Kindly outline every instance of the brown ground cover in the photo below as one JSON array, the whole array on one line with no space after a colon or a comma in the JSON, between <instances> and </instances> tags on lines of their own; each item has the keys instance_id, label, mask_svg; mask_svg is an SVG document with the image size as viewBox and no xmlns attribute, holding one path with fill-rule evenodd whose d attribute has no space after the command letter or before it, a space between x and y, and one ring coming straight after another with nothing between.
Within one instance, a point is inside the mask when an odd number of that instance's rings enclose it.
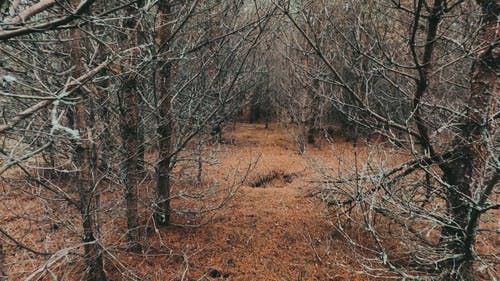
<instances>
[{"instance_id":1,"label":"brown ground cover","mask_svg":"<svg viewBox=\"0 0 500 281\"><path fill-rule=\"evenodd\" d=\"M341 139L336 139L331 143L324 142L317 146L309 146L306 155L297 154L297 147L287 129L274 125L268 131L261 124L237 124L234 130L225 134L228 143L223 145L213 144L211 148L215 151L220 164L207 166L206 184L218 182L220 186L229 185L235 177L242 177L249 163L255 163L241 186L237 186L237 193L222 207L199 220L203 224L197 227L174 226L158 229L153 224L147 207L154 192L154 181L145 181L141 186L141 206L144 228L144 253L134 254L125 251L126 225L122 191L111 182L103 182L107 187L102 197L102 238L106 247L106 269L111 280L257 280L369 280L369 278L348 270L351 261L349 249L335 233L324 215L323 203L311 194L314 190L314 182L319 176L316 167L327 166L337 171L344 169L339 159L350 165L354 163L355 150L359 159L366 159L370 150L366 145L353 146ZM82 273L81 247L75 247L79 242L79 232L78 213L63 202L49 201L54 203L48 208L46 199L42 200L31 195L37 188L28 186L22 180L3 184L3 195L0 216L2 227L28 246L43 252L54 252L61 249L69 249L54 256L49 260L9 244L6 248L10 280L23 280L46 263L59 280L80 280ZM54 280L49 271L44 271L30 280ZM174 216L174 222L178 224L188 223L186 217ZM390 159L395 162L401 156L392 153ZM11 172L10 179L16 179L16 174ZM40 197L44 197L44 192L39 190Z\"/></svg>"}]
</instances>

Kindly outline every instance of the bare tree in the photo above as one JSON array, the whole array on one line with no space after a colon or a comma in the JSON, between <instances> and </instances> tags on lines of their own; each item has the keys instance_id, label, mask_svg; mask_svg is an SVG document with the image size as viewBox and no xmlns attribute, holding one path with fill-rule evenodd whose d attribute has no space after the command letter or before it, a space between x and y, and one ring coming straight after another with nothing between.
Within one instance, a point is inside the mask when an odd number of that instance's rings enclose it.
<instances>
[{"instance_id":1,"label":"bare tree","mask_svg":"<svg viewBox=\"0 0 500 281\"><path fill-rule=\"evenodd\" d=\"M441 164L440 168L443 172L443 180L448 184L446 193L447 211L450 221L442 229L440 242L445 248L449 249L454 257L446 262L446 268L456 268L451 273L452 279L474 280L474 269L473 264L476 257L475 246L480 216L491 210L499 208L499 203L487 202L500 177L500 163L494 148L493 137L498 131L496 117L500 83L497 76L500 70L499 56L498 21L500 14L500 3L496 1L477 1L481 8L481 25L479 33L480 44L471 70L471 88L470 95L467 99L468 108L459 128L453 144L459 148L453 153L452 160Z\"/></svg>"},{"instance_id":2,"label":"bare tree","mask_svg":"<svg viewBox=\"0 0 500 281\"><path fill-rule=\"evenodd\" d=\"M8 276L7 277L7 273L5 265L5 253L3 247L3 243L0 242L0 280L2 281L6 281Z\"/></svg>"},{"instance_id":3,"label":"bare tree","mask_svg":"<svg viewBox=\"0 0 500 281\"><path fill-rule=\"evenodd\" d=\"M137 18L140 16L137 12L143 5L142 1L139 1L136 8L132 6L125 8L127 18L123 25L126 30L121 43L129 47L129 54L121 70L123 74L121 78L123 95L119 95L120 111L120 127L122 142L122 148L124 157L123 164L123 168L125 188L125 198L127 206L126 211L128 234L131 251L140 251L139 233L138 194L139 167L141 146L139 134L140 121L139 102L140 96L138 92L137 80L134 66L136 47L138 44L139 30Z\"/></svg>"},{"instance_id":4,"label":"bare tree","mask_svg":"<svg viewBox=\"0 0 500 281\"><path fill-rule=\"evenodd\" d=\"M170 203L174 199L197 197L211 197L203 191L174 190L172 180L175 174L173 171L178 162L187 161L184 159L199 159L199 157L180 156L181 153L189 152L188 146L196 136L208 136L217 125L222 132L222 123L235 114L241 106L241 101L248 89L249 80L247 70L251 56L265 31L262 27L268 23L273 11L265 11L261 17L254 21L251 16L240 16L246 12L241 5L216 1L206 3L214 15L212 20L216 22L224 20L232 24L216 26L206 23L205 10L198 6L199 1L193 1L190 6L179 8L166 3L159 5L157 42L159 57L155 74L156 79L158 136L159 154L157 171L158 175L157 190L159 196L155 216L157 224L164 225L170 223L170 215L174 213L193 213L180 210L173 210ZM182 20L174 26L166 19L174 14L179 14L181 18L191 20ZM177 56L189 61L200 58L199 63L180 64ZM193 38L200 38L202 42L189 42ZM208 30L199 28L208 25L212 26ZM198 8L204 13L195 14ZM239 37L230 37L237 33ZM168 27L159 22L166 22Z\"/></svg>"},{"instance_id":5,"label":"bare tree","mask_svg":"<svg viewBox=\"0 0 500 281\"><path fill-rule=\"evenodd\" d=\"M171 87L171 62L168 57L170 43L171 31L172 26L168 23L171 15L171 4L169 0L158 1L158 20L157 43L162 54L158 69L158 83L157 90L159 94L158 98L159 102L158 124L159 146L159 155L157 171L158 209L155 214L155 219L158 224L167 226L170 222L170 215L171 209L170 205L171 179L171 165L173 133L172 101L173 95Z\"/></svg>"},{"instance_id":6,"label":"bare tree","mask_svg":"<svg viewBox=\"0 0 500 281\"><path fill-rule=\"evenodd\" d=\"M83 230L83 240L85 252L85 258L89 271L87 278L88 281L98 281L106 280L106 276L104 272L103 255L103 250L98 237L99 233L99 226L98 211L100 203L100 192L95 180L96 164L96 151L93 143L94 133L94 125L91 118L92 112L92 97L87 96L80 92L75 94L83 99L75 106L74 117L74 131L79 135L75 138L74 151L74 161L78 170L77 181L77 188L79 195L79 208L81 213ZM70 48L70 54L74 68L72 75L75 78L81 77L83 70L81 49L82 47L80 40L82 32L78 29L74 29L71 34L72 40ZM75 0L72 5L77 5L80 3Z\"/></svg>"}]
</instances>

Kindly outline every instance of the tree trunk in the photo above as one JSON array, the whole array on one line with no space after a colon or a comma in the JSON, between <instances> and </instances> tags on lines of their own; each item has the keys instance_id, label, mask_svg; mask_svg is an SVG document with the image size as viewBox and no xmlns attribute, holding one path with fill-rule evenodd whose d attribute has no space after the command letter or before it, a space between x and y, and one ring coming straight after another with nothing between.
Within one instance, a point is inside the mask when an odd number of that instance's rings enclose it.
<instances>
[{"instance_id":1,"label":"tree trunk","mask_svg":"<svg viewBox=\"0 0 500 281\"><path fill-rule=\"evenodd\" d=\"M147 130L145 127L147 120L144 119L144 110L145 104L141 94L137 93L137 104L138 120L139 124L137 132L137 136L138 146L137 150L138 170L138 176L142 177L146 175L145 156L146 149L145 138L145 134ZM144 25L140 24L136 26L136 35L137 45L145 44L150 42L144 36L145 32ZM137 3L138 9L142 9L144 6L144 0L139 0Z\"/></svg>"},{"instance_id":2,"label":"tree trunk","mask_svg":"<svg viewBox=\"0 0 500 281\"><path fill-rule=\"evenodd\" d=\"M137 83L134 72L132 71L135 52L132 51L130 55L125 61L122 66L123 79L122 83L122 93L120 101L120 128L122 140L122 149L124 159L122 169L124 173L125 195L126 204L127 234L130 250L137 252L141 250L140 241L138 210L138 197L137 190L139 171L139 124L140 119L139 114L138 102ZM137 31L136 8L130 6L125 9L129 17L124 22L124 27L129 30L122 40L124 47L128 45L131 47L136 46L138 37Z\"/></svg>"},{"instance_id":3,"label":"tree trunk","mask_svg":"<svg viewBox=\"0 0 500 281\"><path fill-rule=\"evenodd\" d=\"M303 120L301 120L300 125L299 143L299 152L300 154L304 154L306 153L307 145L308 133L308 129L307 122Z\"/></svg>"},{"instance_id":4,"label":"tree trunk","mask_svg":"<svg viewBox=\"0 0 500 281\"><path fill-rule=\"evenodd\" d=\"M120 108L122 147L124 159L122 168L124 173L125 194L126 204L127 230L127 236L131 251L140 251L140 246L139 242L138 203L137 187L138 181L138 137L138 122L139 118L138 114L137 95L135 91L136 81L131 77L126 76L123 89L123 95Z\"/></svg>"},{"instance_id":5,"label":"tree trunk","mask_svg":"<svg viewBox=\"0 0 500 281\"><path fill-rule=\"evenodd\" d=\"M96 233L98 233L99 226L97 216L99 201L99 197L93 189L89 188L90 182L84 181L80 178L78 187L80 191L80 210L82 218L83 234L83 238L86 264L88 268L88 271L86 279L88 281L103 281L107 280L104 270L103 250L96 237Z\"/></svg>"},{"instance_id":6,"label":"tree trunk","mask_svg":"<svg viewBox=\"0 0 500 281\"><path fill-rule=\"evenodd\" d=\"M314 128L310 125L309 129L308 130L307 140L308 144L315 144L315 132Z\"/></svg>"},{"instance_id":7,"label":"tree trunk","mask_svg":"<svg viewBox=\"0 0 500 281\"><path fill-rule=\"evenodd\" d=\"M2 242L0 240L0 281L7 281L7 271L5 267L5 253L4 251Z\"/></svg>"},{"instance_id":8,"label":"tree trunk","mask_svg":"<svg viewBox=\"0 0 500 281\"><path fill-rule=\"evenodd\" d=\"M171 158L173 134L172 105L171 80L171 64L166 56L161 61L158 71L158 85L157 89L160 95L158 129L157 130L159 138L159 155L157 171L157 185L158 197L157 208L155 211L155 220L160 225L168 225L170 222L170 213L171 209L170 204L171 178ZM166 53L169 49L169 40L171 35L170 26L168 21L171 8L168 0L160 0L158 3L158 19L157 42L160 47L164 46L160 53Z\"/></svg>"},{"instance_id":9,"label":"tree trunk","mask_svg":"<svg viewBox=\"0 0 500 281\"><path fill-rule=\"evenodd\" d=\"M270 112L269 105L267 109L266 108L265 119L265 129L269 129L270 118L270 114L269 110Z\"/></svg>"},{"instance_id":10,"label":"tree trunk","mask_svg":"<svg viewBox=\"0 0 500 281\"><path fill-rule=\"evenodd\" d=\"M138 127L137 136L139 145L137 154L138 164L138 170L139 176L143 177L146 176L147 172L145 162L145 154L146 150L145 137L145 126L143 125ZM144 112L139 108L143 108L142 98L138 96L138 106L139 110L140 120L139 119L140 124L144 124L145 120L141 117L143 116L142 112Z\"/></svg>"},{"instance_id":11,"label":"tree trunk","mask_svg":"<svg viewBox=\"0 0 500 281\"><path fill-rule=\"evenodd\" d=\"M457 147L463 147L450 164L445 169L444 180L451 186L447 191L447 210L451 221L442 230L441 245L447 248L454 256L447 261L445 265L449 272L449 278L455 280L474 280L474 269L473 264L475 257L474 248L481 211L498 180L499 167L494 171L488 173L487 166L489 157L487 143L483 137L493 132L492 123L495 106L495 100L498 96L500 86L497 79L497 75L500 71L500 55L497 35L500 31L497 22L500 11L500 5L497 0L483 1L477 0L482 9L482 24L480 38L482 47L472 67L471 78L471 96L468 102L468 111L460 134L455 141ZM486 175L493 174L489 180ZM471 198L475 203L470 202Z\"/></svg>"},{"instance_id":12,"label":"tree trunk","mask_svg":"<svg viewBox=\"0 0 500 281\"><path fill-rule=\"evenodd\" d=\"M80 202L79 206L82 219L84 249L85 251L85 258L88 269L87 281L101 281L106 280L103 265L103 257L102 248L96 238L97 233L99 232L98 213L100 199L98 191L95 187L95 183L92 176L96 169L96 158L93 152L94 148L91 146L92 128L87 115L87 104L82 102L77 105L75 111L75 129L80 132L80 137L75 146L75 154L74 161L79 170L77 182L77 187L80 198Z\"/></svg>"},{"instance_id":13,"label":"tree trunk","mask_svg":"<svg viewBox=\"0 0 500 281\"><path fill-rule=\"evenodd\" d=\"M91 114L93 109L88 97L84 97L82 90L78 90L78 95L83 99L75 106L75 110L73 115L74 129L79 132L79 139L75 140L74 147L74 161L79 170L76 182L77 187L80 198L79 207L82 220L84 251L85 260L88 268L86 281L102 281L106 280L106 276L104 272L103 257L103 250L96 237L99 231L99 226L97 217L100 198L93 179L93 175L96 170L96 157L95 148L93 144L93 127ZM81 47L80 41L81 33L79 29L72 30L72 39L70 47L70 55L72 64L74 68L72 75L76 78L82 75L83 71ZM73 6L78 6L80 0L73 0Z\"/></svg>"},{"instance_id":14,"label":"tree trunk","mask_svg":"<svg viewBox=\"0 0 500 281\"><path fill-rule=\"evenodd\" d=\"M202 186L203 176L203 139L200 137L198 141L196 152L197 154L197 169L196 184L200 187Z\"/></svg>"}]
</instances>

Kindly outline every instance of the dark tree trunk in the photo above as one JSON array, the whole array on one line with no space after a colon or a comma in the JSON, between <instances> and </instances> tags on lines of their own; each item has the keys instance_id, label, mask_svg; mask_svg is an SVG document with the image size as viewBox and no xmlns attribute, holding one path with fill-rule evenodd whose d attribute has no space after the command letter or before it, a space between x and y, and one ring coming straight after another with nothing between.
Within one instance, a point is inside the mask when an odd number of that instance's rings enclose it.
<instances>
[{"instance_id":1,"label":"dark tree trunk","mask_svg":"<svg viewBox=\"0 0 500 281\"><path fill-rule=\"evenodd\" d=\"M83 239L86 264L88 268L86 279L88 281L103 281L107 280L104 270L103 250L96 237L96 233L98 233L99 224L98 222L97 215L100 198L91 187L90 182L79 179L78 187L80 191L80 212L82 217L83 235Z\"/></svg>"},{"instance_id":2,"label":"dark tree trunk","mask_svg":"<svg viewBox=\"0 0 500 281\"><path fill-rule=\"evenodd\" d=\"M138 170L139 176L145 176L147 171L146 172L145 157L146 146L145 141L145 130L144 125L138 127L137 135L138 145L139 145L137 153L138 165ZM142 110L140 110L143 106L142 101L141 103L142 98L138 96L138 105L139 109L140 121L139 119L140 124L144 124Z\"/></svg>"},{"instance_id":3,"label":"dark tree trunk","mask_svg":"<svg viewBox=\"0 0 500 281\"><path fill-rule=\"evenodd\" d=\"M7 281L7 271L5 265L5 253L4 251L2 242L0 240L0 281Z\"/></svg>"},{"instance_id":4,"label":"dark tree trunk","mask_svg":"<svg viewBox=\"0 0 500 281\"><path fill-rule=\"evenodd\" d=\"M265 129L269 129L270 117L270 109L268 108L266 109L265 118Z\"/></svg>"},{"instance_id":5,"label":"dark tree trunk","mask_svg":"<svg viewBox=\"0 0 500 281\"><path fill-rule=\"evenodd\" d=\"M84 255L87 267L88 267L86 281L103 281L107 280L104 270L103 257L103 250L96 236L99 232L98 212L100 199L98 190L93 179L93 175L96 171L96 158L95 147L93 144L93 123L91 97L85 97L83 91L79 90L78 95L83 98L75 107L73 117L74 129L79 132L79 137L74 144L74 161L79 170L76 182L77 189L79 194L79 207L82 220L84 251ZM76 78L82 75L83 71L81 47L81 33L79 29L72 30L72 39L70 47L70 55L72 64L74 68L72 75ZM76 7L81 2L78 0L73 0L72 4Z\"/></svg>"},{"instance_id":6,"label":"dark tree trunk","mask_svg":"<svg viewBox=\"0 0 500 281\"><path fill-rule=\"evenodd\" d=\"M137 252L141 250L140 241L138 207L138 197L137 190L139 171L139 154L140 150L139 125L140 118L138 104L137 81L132 70L134 61L134 56L135 52L131 52L130 56L126 59L122 69L122 73L126 73L123 77L120 104L120 128L122 140L122 148L124 160L122 168L124 175L127 227L127 235L130 248L132 251ZM124 46L136 46L138 41L136 13L137 8L130 6L125 9L129 17L124 22L124 27L128 28L128 34L122 39Z\"/></svg>"},{"instance_id":7,"label":"dark tree trunk","mask_svg":"<svg viewBox=\"0 0 500 281\"><path fill-rule=\"evenodd\" d=\"M315 131L313 127L311 126L310 128L309 126L307 138L309 144L314 144L315 142Z\"/></svg>"},{"instance_id":8,"label":"dark tree trunk","mask_svg":"<svg viewBox=\"0 0 500 281\"><path fill-rule=\"evenodd\" d=\"M170 216L171 208L170 203L171 181L171 158L173 134L172 106L171 81L171 64L166 57L159 66L158 71L158 85L157 90L160 96L158 128L157 129L159 140L159 155L157 171L157 185L158 197L157 208L155 212L155 220L160 225L168 225L170 222ZM162 53L166 53L169 48L169 40L171 34L169 20L171 9L170 4L168 0L160 0L158 3L158 21L157 40L159 46L163 46Z\"/></svg>"},{"instance_id":9,"label":"dark tree trunk","mask_svg":"<svg viewBox=\"0 0 500 281\"><path fill-rule=\"evenodd\" d=\"M198 141L196 153L197 153L197 169L196 184L201 187L202 186L203 178L203 139L200 137Z\"/></svg>"},{"instance_id":10,"label":"dark tree trunk","mask_svg":"<svg viewBox=\"0 0 500 281\"><path fill-rule=\"evenodd\" d=\"M412 35L410 41L410 47L413 53L414 62L417 67L419 77L417 81L416 90L413 99L413 106L412 111L415 111L414 118L419 134L418 138L424 149L428 151L432 155L436 155L434 148L431 143L429 135L429 128L425 121L422 111L421 102L427 92L430 82L429 77L433 67L434 52L437 39L437 34L443 15L445 9L443 0L435 0L430 14L427 18L427 31L426 42L424 48L423 56L420 63L415 41L420 17L421 9L423 9L424 1L420 0L418 3L417 8L416 21L413 25L412 30Z\"/></svg>"},{"instance_id":11,"label":"dark tree trunk","mask_svg":"<svg viewBox=\"0 0 500 281\"><path fill-rule=\"evenodd\" d=\"M127 232L128 241L130 245L130 249L134 251L140 251L140 246L139 242L138 203L137 187L138 181L138 149L139 145L138 140L138 122L139 118L138 113L136 86L135 80L131 77L125 77L123 92L123 98L120 110L121 117L120 128L121 126L122 147L124 159L122 168L124 173L125 195L126 202Z\"/></svg>"},{"instance_id":12,"label":"dark tree trunk","mask_svg":"<svg viewBox=\"0 0 500 281\"><path fill-rule=\"evenodd\" d=\"M482 25L480 37L482 46L472 67L471 78L471 95L468 102L468 111L461 132L455 141L456 147L463 147L454 157L454 161L444 167L444 179L450 186L447 191L447 210L451 221L442 229L441 238L441 245L447 248L455 256L446 261L445 265L449 272L449 279L458 280L474 280L474 269L473 264L475 257L474 248L481 211L497 182L500 167L496 167L494 171L488 172L488 152L487 143L483 138L493 132L492 123L495 106L495 98L498 98L498 84L497 75L500 71L500 54L498 50L499 46L497 35L500 31L497 21L500 11L500 5L497 0L483 1L477 0L482 9ZM472 196L479 193L479 196Z\"/></svg>"},{"instance_id":13,"label":"dark tree trunk","mask_svg":"<svg viewBox=\"0 0 500 281\"><path fill-rule=\"evenodd\" d=\"M249 123L256 123L260 120L261 116L261 109L259 103L258 105L258 101L254 101L255 103L250 106L249 121Z\"/></svg>"},{"instance_id":14,"label":"dark tree trunk","mask_svg":"<svg viewBox=\"0 0 500 281\"><path fill-rule=\"evenodd\" d=\"M79 170L77 181L77 187L80 198L80 202L79 207L82 219L84 249L85 251L85 258L88 269L87 281L102 281L106 279L103 267L103 250L96 237L99 230L98 213L100 198L98 191L95 187L95 183L92 175L96 170L96 158L93 152L94 148L90 145L91 132L92 128L87 115L87 108L86 103L81 103L76 106L75 113L75 129L80 132L80 138L75 145L75 155L74 160Z\"/></svg>"}]
</instances>

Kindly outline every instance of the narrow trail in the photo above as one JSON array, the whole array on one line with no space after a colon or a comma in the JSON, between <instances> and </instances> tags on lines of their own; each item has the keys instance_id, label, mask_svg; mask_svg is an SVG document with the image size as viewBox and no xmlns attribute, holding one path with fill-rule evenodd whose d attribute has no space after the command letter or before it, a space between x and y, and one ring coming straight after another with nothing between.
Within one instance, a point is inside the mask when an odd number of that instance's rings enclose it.
<instances>
[{"instance_id":1,"label":"narrow trail","mask_svg":"<svg viewBox=\"0 0 500 281\"><path fill-rule=\"evenodd\" d=\"M186 280L213 280L212 274L218 278L232 280L356 280L332 261L345 255L331 238L331 227L322 215L323 207L318 199L308 195L308 181L313 174L306 158L314 156L323 157L325 152L314 147L307 157L299 154L285 129L276 128L265 131L262 125L240 124L235 132L230 133L225 137L234 139L234 144L225 146L222 153L220 170L226 170L258 158L258 162L237 194L225 207L218 212L212 223L195 230L176 230L165 235L168 244L181 240L184 248L176 250L183 251L189 258L189 262L179 265L177 278L181 279L185 264L189 264ZM252 183L273 175L261 187L251 187Z\"/></svg>"}]
</instances>

